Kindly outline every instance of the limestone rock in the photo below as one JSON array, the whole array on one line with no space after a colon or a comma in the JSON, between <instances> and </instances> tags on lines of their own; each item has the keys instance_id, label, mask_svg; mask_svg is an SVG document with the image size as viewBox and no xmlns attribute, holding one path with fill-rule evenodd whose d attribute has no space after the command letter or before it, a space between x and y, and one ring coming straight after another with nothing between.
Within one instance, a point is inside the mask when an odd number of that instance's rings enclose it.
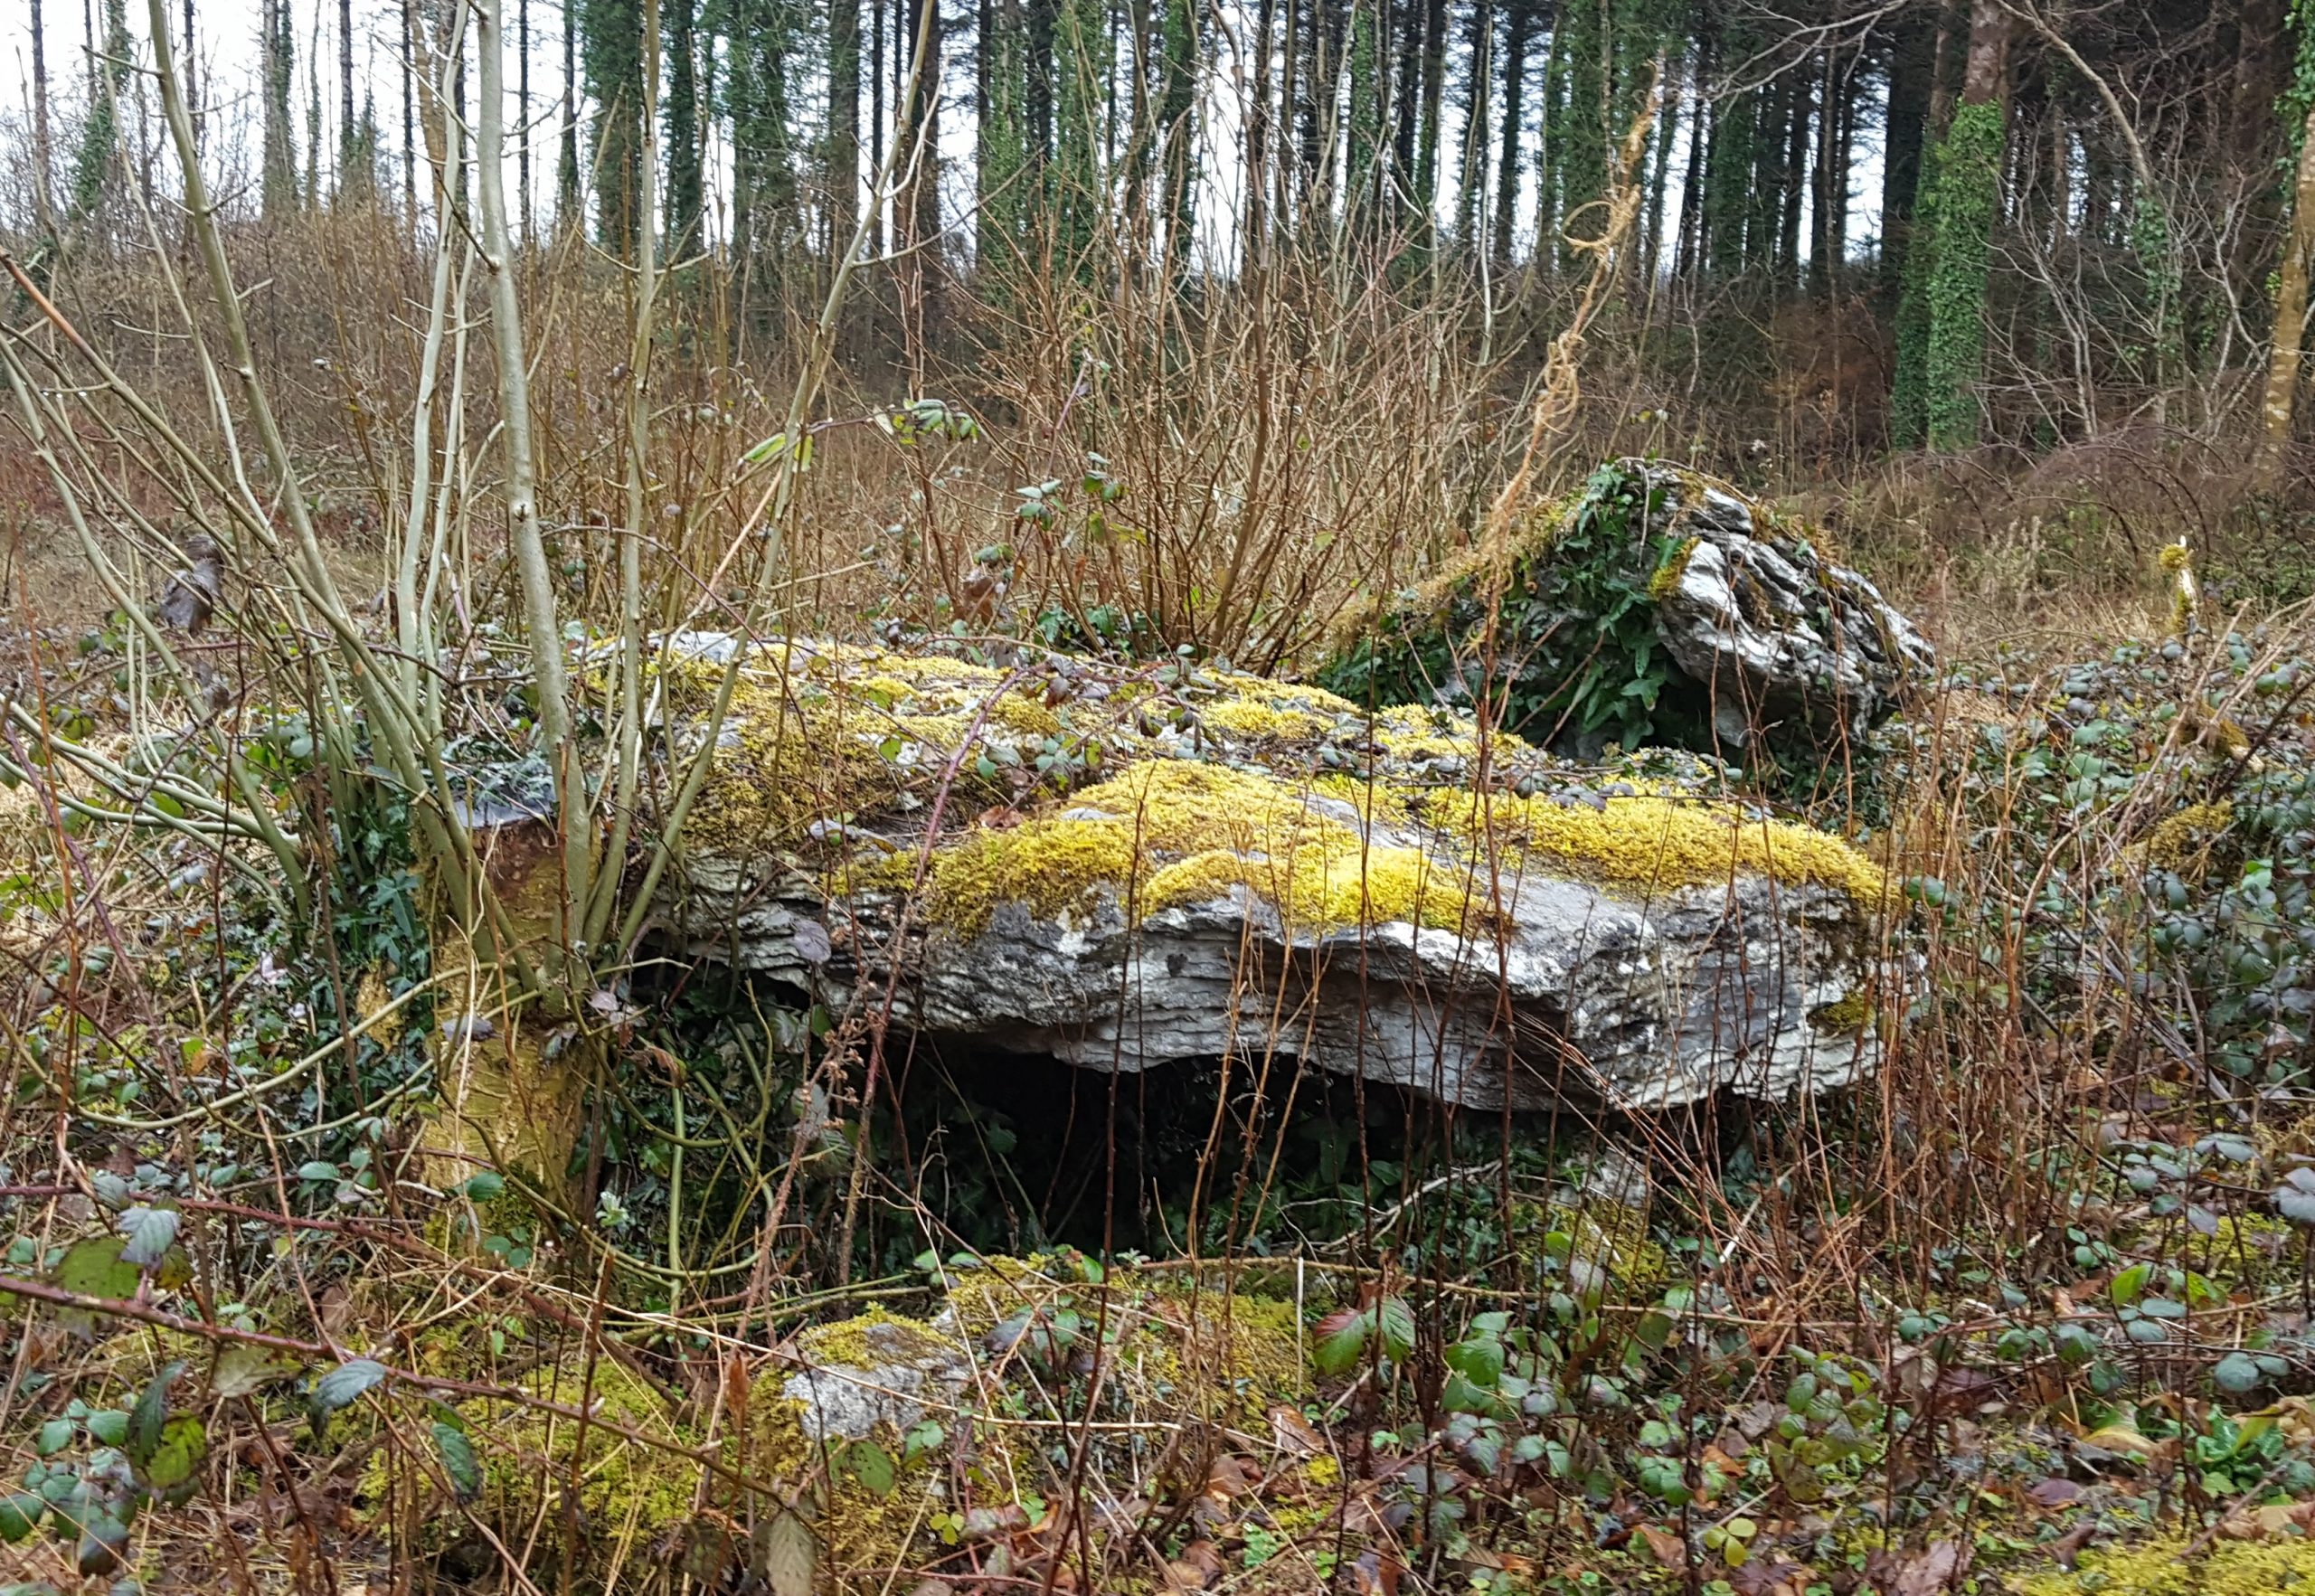
<instances>
[{"instance_id":1,"label":"limestone rock","mask_svg":"<svg viewBox=\"0 0 2315 1596\"><path fill-rule=\"evenodd\" d=\"M662 921L694 955L724 959L843 1012L863 1008L929 1035L1124 1072L1232 1055L1354 1073L1479 1109L1577 1100L1642 1109L1691 1101L1724 1089L1766 1099L1845 1083L1877 1061L1874 994L1888 990L1877 932L1883 873L1839 838L1715 798L1709 761L1651 755L1608 768L1573 767L1442 710L1363 711L1322 691L1189 666L990 665L932 656L910 659L802 643L780 645L721 732L693 843L661 903Z\"/></svg>"},{"instance_id":2,"label":"limestone rock","mask_svg":"<svg viewBox=\"0 0 2315 1596\"><path fill-rule=\"evenodd\" d=\"M1821 745L1860 734L1892 710L1903 683L1934 668L1934 652L1913 627L1862 574L1821 558L1805 540L1764 530L1743 498L1709 482L1658 473L1650 479L1664 483L1673 533L1684 541L1655 585L1657 628L1679 667L1711 694L1715 728L1725 743L1742 748L1759 728L1778 728Z\"/></svg>"},{"instance_id":3,"label":"limestone rock","mask_svg":"<svg viewBox=\"0 0 2315 1596\"><path fill-rule=\"evenodd\" d=\"M1809 530L1775 517L1723 482L1657 463L1626 459L1602 467L1577 496L1534 513L1502 545L1475 551L1424 584L1346 616L1319 680L1355 699L1382 702L1422 699L1467 705L1488 683L1506 727L1587 758L1609 744L1671 746L1723 755L1765 747L1800 768L1855 753L1857 738L1894 712L1904 685L1934 669L1933 650L1865 576L1825 557Z\"/></svg>"},{"instance_id":4,"label":"limestone rock","mask_svg":"<svg viewBox=\"0 0 2315 1596\"><path fill-rule=\"evenodd\" d=\"M781 1394L798 1405L798 1424L814 1443L901 1436L929 1415L940 1418L953 1412L973 1378L973 1362L967 1347L943 1333L943 1326L873 1315L805 1332L795 1351L802 1366L783 1382Z\"/></svg>"}]
</instances>

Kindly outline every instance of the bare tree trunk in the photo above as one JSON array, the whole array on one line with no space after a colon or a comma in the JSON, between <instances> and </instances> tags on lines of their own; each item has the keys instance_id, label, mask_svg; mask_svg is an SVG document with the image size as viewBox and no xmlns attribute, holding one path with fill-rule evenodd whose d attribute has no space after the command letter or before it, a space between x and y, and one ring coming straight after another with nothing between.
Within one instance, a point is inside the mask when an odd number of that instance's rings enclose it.
<instances>
[{"instance_id":1,"label":"bare tree trunk","mask_svg":"<svg viewBox=\"0 0 2315 1596\"><path fill-rule=\"evenodd\" d=\"M195 85L194 72L195 58L195 14L194 0L183 0L182 9L184 41L181 75L182 89L197 146L203 121Z\"/></svg>"},{"instance_id":2,"label":"bare tree trunk","mask_svg":"<svg viewBox=\"0 0 2315 1596\"><path fill-rule=\"evenodd\" d=\"M44 234L53 230L51 194L52 165L48 85L45 57L43 0L31 0L33 104L34 125L34 199L39 226Z\"/></svg>"},{"instance_id":3,"label":"bare tree trunk","mask_svg":"<svg viewBox=\"0 0 2315 1596\"><path fill-rule=\"evenodd\" d=\"M415 98L415 54L416 47L415 8L417 0L402 0L402 179L405 224L415 229L417 212L415 176L416 160Z\"/></svg>"},{"instance_id":4,"label":"bare tree trunk","mask_svg":"<svg viewBox=\"0 0 2315 1596\"><path fill-rule=\"evenodd\" d=\"M523 131L518 154L518 196L523 241L527 246L533 225L531 96L530 87L531 38L528 19L530 0L518 0L517 13L518 83L517 123Z\"/></svg>"},{"instance_id":5,"label":"bare tree trunk","mask_svg":"<svg viewBox=\"0 0 2315 1596\"><path fill-rule=\"evenodd\" d=\"M2261 481L2270 485L2278 477L2291 441L2302 356L2308 307L2310 254L2315 254L2315 106L2310 106L2297 159L2290 235L2281 261L2272 349L2263 408L2265 429L2258 466Z\"/></svg>"}]
</instances>

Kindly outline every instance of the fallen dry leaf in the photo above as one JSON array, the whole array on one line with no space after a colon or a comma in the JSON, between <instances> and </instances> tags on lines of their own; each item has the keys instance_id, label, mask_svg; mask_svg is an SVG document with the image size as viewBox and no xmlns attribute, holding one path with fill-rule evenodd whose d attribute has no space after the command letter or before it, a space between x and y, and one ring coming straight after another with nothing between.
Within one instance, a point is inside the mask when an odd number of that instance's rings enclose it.
<instances>
[{"instance_id":1,"label":"fallen dry leaf","mask_svg":"<svg viewBox=\"0 0 2315 1596\"><path fill-rule=\"evenodd\" d=\"M1285 1404L1277 1404L1271 1408L1268 1414L1275 1444L1290 1454L1306 1458L1328 1452L1329 1449L1325 1439L1299 1410Z\"/></svg>"},{"instance_id":2,"label":"fallen dry leaf","mask_svg":"<svg viewBox=\"0 0 2315 1596\"><path fill-rule=\"evenodd\" d=\"M1353 1584L1357 1596L1397 1596L1403 1567L1394 1556L1377 1548L1369 1547L1352 1564Z\"/></svg>"},{"instance_id":3,"label":"fallen dry leaf","mask_svg":"<svg viewBox=\"0 0 2315 1596\"><path fill-rule=\"evenodd\" d=\"M2071 1480L2059 1477L2043 1478L2027 1490L2027 1496L2034 1504L2047 1508L2058 1507L2074 1502L2082 1494L2081 1487Z\"/></svg>"},{"instance_id":4,"label":"fallen dry leaf","mask_svg":"<svg viewBox=\"0 0 2315 1596\"><path fill-rule=\"evenodd\" d=\"M1636 1527L1638 1535L1645 1541L1659 1565L1673 1572L1685 1572L1689 1563L1686 1541L1677 1535L1654 1525L1641 1525Z\"/></svg>"}]
</instances>

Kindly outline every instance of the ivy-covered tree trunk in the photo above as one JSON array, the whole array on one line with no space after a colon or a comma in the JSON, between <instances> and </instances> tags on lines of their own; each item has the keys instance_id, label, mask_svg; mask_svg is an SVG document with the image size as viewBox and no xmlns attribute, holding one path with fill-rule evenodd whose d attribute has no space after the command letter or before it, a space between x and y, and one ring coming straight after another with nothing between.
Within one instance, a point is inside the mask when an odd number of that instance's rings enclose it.
<instances>
[{"instance_id":1,"label":"ivy-covered tree trunk","mask_svg":"<svg viewBox=\"0 0 2315 1596\"><path fill-rule=\"evenodd\" d=\"M701 109L698 73L697 0L661 0L667 80L665 110L666 177L664 223L668 260L680 260L699 247L704 199L700 128Z\"/></svg>"},{"instance_id":2,"label":"ivy-covered tree trunk","mask_svg":"<svg viewBox=\"0 0 2315 1596\"><path fill-rule=\"evenodd\" d=\"M822 179L833 253L847 248L859 218L860 164L860 83L861 52L859 0L831 0L827 19L828 118L824 147Z\"/></svg>"},{"instance_id":3,"label":"ivy-covered tree trunk","mask_svg":"<svg viewBox=\"0 0 2315 1596\"><path fill-rule=\"evenodd\" d=\"M786 10L777 0L732 0L723 100L731 130L732 162L732 239L743 270L751 277L782 267L800 236L798 176L789 78L793 50Z\"/></svg>"},{"instance_id":4,"label":"ivy-covered tree trunk","mask_svg":"<svg viewBox=\"0 0 2315 1596\"><path fill-rule=\"evenodd\" d=\"M638 0L581 0L581 54L588 94L596 102L593 168L597 175L597 237L606 249L623 257L631 250L642 220L634 211L640 184L643 43Z\"/></svg>"},{"instance_id":5,"label":"ivy-covered tree trunk","mask_svg":"<svg viewBox=\"0 0 2315 1596\"><path fill-rule=\"evenodd\" d=\"M261 159L260 192L262 216L268 225L276 225L298 210L298 169L292 120L292 91L294 81L294 29L288 0L267 0L260 18Z\"/></svg>"},{"instance_id":6,"label":"ivy-covered tree trunk","mask_svg":"<svg viewBox=\"0 0 2315 1596\"><path fill-rule=\"evenodd\" d=\"M977 257L984 271L1006 268L1022 240L1022 222L1029 212L1030 156L1026 121L1026 37L1021 0L987 0L979 52L983 90L983 106L977 146ZM1000 292L1001 278L984 276L984 293Z\"/></svg>"},{"instance_id":7,"label":"ivy-covered tree trunk","mask_svg":"<svg viewBox=\"0 0 2315 1596\"><path fill-rule=\"evenodd\" d=\"M1934 259L1927 279L1928 325L1923 363L1927 440L1933 450L1971 448L1980 439L1983 411L1981 392L1986 333L1986 294L1992 231L1999 206L2007 137L2005 93L2011 17L2000 0L1974 0L1961 96L1937 156Z\"/></svg>"},{"instance_id":8,"label":"ivy-covered tree trunk","mask_svg":"<svg viewBox=\"0 0 2315 1596\"><path fill-rule=\"evenodd\" d=\"M1353 0L1350 24L1348 133L1349 137L1347 199L1353 230L1363 235L1372 231L1381 214L1379 189L1384 171L1382 134L1383 56L1376 16L1377 0Z\"/></svg>"},{"instance_id":9,"label":"ivy-covered tree trunk","mask_svg":"<svg viewBox=\"0 0 2315 1596\"><path fill-rule=\"evenodd\" d=\"M1958 96L1963 36L1951 24L1951 18L1942 14L1928 47L1929 73L1923 117L1923 149L1911 207L1895 326L1895 359L1890 402L1890 442L1901 451L1919 449L1928 442L1930 309L1937 243L1937 202L1945 139ZM2094 212L2094 195L2085 212L2085 231ZM2097 171L2093 159L2090 173L2093 188Z\"/></svg>"},{"instance_id":10,"label":"ivy-covered tree trunk","mask_svg":"<svg viewBox=\"0 0 2315 1596\"><path fill-rule=\"evenodd\" d=\"M2271 483L2279 473L2292 436L2297 392L2301 382L2310 294L2310 258L2315 258L2315 99L2311 99L2300 134L2290 232L2278 269L2274 330L2264 397L2260 477Z\"/></svg>"},{"instance_id":11,"label":"ivy-covered tree trunk","mask_svg":"<svg viewBox=\"0 0 2315 1596\"><path fill-rule=\"evenodd\" d=\"M1055 194L1058 256L1070 271L1082 275L1091 268L1090 250L1102 223L1106 200L1102 160L1102 114L1110 76L1110 47L1104 6L1100 0L1062 0L1054 46L1056 88L1054 112L1056 126Z\"/></svg>"}]
</instances>

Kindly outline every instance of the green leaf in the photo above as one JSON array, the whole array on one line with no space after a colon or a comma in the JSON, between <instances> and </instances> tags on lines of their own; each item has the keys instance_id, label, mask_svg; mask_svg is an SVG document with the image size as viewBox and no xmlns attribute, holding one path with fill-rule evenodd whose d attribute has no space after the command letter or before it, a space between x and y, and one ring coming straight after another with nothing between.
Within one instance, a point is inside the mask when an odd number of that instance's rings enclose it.
<instances>
[{"instance_id":1,"label":"green leaf","mask_svg":"<svg viewBox=\"0 0 2315 1596\"><path fill-rule=\"evenodd\" d=\"M128 1431L125 1448L131 1463L141 1469L147 1465L162 1443L169 1388L184 1372L186 1365L182 1360L172 1362L157 1373L141 1394L129 1414Z\"/></svg>"},{"instance_id":2,"label":"green leaf","mask_svg":"<svg viewBox=\"0 0 2315 1596\"><path fill-rule=\"evenodd\" d=\"M761 1557L761 1575L773 1596L811 1596L816 1587L817 1544L811 1528L792 1506L777 1509L764 1535Z\"/></svg>"},{"instance_id":3,"label":"green leaf","mask_svg":"<svg viewBox=\"0 0 2315 1596\"><path fill-rule=\"evenodd\" d=\"M2150 1265L2142 1263L2131 1266L2117 1273L2109 1286L2110 1299L2117 1306L2129 1306L2136 1303L2143 1294L2150 1271Z\"/></svg>"},{"instance_id":4,"label":"green leaf","mask_svg":"<svg viewBox=\"0 0 2315 1596\"><path fill-rule=\"evenodd\" d=\"M2232 1393L2242 1393L2255 1388L2265 1377L2256 1359L2249 1354L2239 1350L2227 1354L2213 1369L2213 1379L2221 1390Z\"/></svg>"},{"instance_id":5,"label":"green leaf","mask_svg":"<svg viewBox=\"0 0 2315 1596\"><path fill-rule=\"evenodd\" d=\"M471 1502L480 1494L484 1481L483 1472L471 1440L458 1426L438 1420L430 1428L446 1475L449 1479L459 1502Z\"/></svg>"},{"instance_id":6,"label":"green leaf","mask_svg":"<svg viewBox=\"0 0 2315 1596\"><path fill-rule=\"evenodd\" d=\"M481 1171L462 1183L458 1189L469 1200L477 1203L488 1202L500 1195L506 1185L503 1176L492 1171Z\"/></svg>"},{"instance_id":7,"label":"green leaf","mask_svg":"<svg viewBox=\"0 0 2315 1596\"><path fill-rule=\"evenodd\" d=\"M80 1522L81 1535L75 1552L75 1570L83 1575L100 1575L111 1572L121 1566L129 1535L128 1525L109 1512L91 1512Z\"/></svg>"},{"instance_id":8,"label":"green leaf","mask_svg":"<svg viewBox=\"0 0 2315 1596\"><path fill-rule=\"evenodd\" d=\"M200 1417L187 1413L170 1418L163 1428L157 1447L141 1470L146 1483L166 1498L182 1492L189 1497L196 1470L208 1451L205 1428Z\"/></svg>"},{"instance_id":9,"label":"green leaf","mask_svg":"<svg viewBox=\"0 0 2315 1596\"><path fill-rule=\"evenodd\" d=\"M70 1247L51 1275L51 1283L76 1294L114 1299L127 1299L134 1297L140 1274L139 1266L123 1257L126 1240L117 1236L98 1236L80 1241Z\"/></svg>"},{"instance_id":10,"label":"green leaf","mask_svg":"<svg viewBox=\"0 0 2315 1596\"><path fill-rule=\"evenodd\" d=\"M119 1410L102 1410L90 1413L87 1423L91 1437L103 1445L116 1447L123 1445L128 1432L129 1415Z\"/></svg>"},{"instance_id":11,"label":"green leaf","mask_svg":"<svg viewBox=\"0 0 2315 1596\"><path fill-rule=\"evenodd\" d=\"M238 1344L227 1346L218 1357L212 1381L212 1391L219 1397L227 1398L248 1395L267 1384L298 1373L298 1365L286 1355L255 1346Z\"/></svg>"},{"instance_id":12,"label":"green leaf","mask_svg":"<svg viewBox=\"0 0 2315 1596\"><path fill-rule=\"evenodd\" d=\"M75 1427L71 1420L59 1418L44 1421L36 1433L35 1452L43 1458L52 1456L70 1445L73 1438Z\"/></svg>"},{"instance_id":13,"label":"green leaf","mask_svg":"<svg viewBox=\"0 0 2315 1596\"><path fill-rule=\"evenodd\" d=\"M1505 1357L1502 1343L1494 1336L1482 1335L1469 1337L1447 1348L1443 1356L1449 1366L1481 1387L1492 1387L1502 1374Z\"/></svg>"},{"instance_id":14,"label":"green leaf","mask_svg":"<svg viewBox=\"0 0 2315 1596\"><path fill-rule=\"evenodd\" d=\"M1384 1299L1380 1306L1379 1325L1384 1355L1394 1363L1405 1364L1412 1355L1415 1336L1415 1324L1411 1308L1402 1297L1391 1296Z\"/></svg>"},{"instance_id":15,"label":"green leaf","mask_svg":"<svg viewBox=\"0 0 2315 1596\"><path fill-rule=\"evenodd\" d=\"M896 1472L893 1459L883 1449L873 1441L858 1440L848 1449L846 1461L849 1472L874 1495L879 1497L888 1497L895 1487Z\"/></svg>"},{"instance_id":16,"label":"green leaf","mask_svg":"<svg viewBox=\"0 0 2315 1596\"><path fill-rule=\"evenodd\" d=\"M1363 1358L1373 1327L1372 1316L1368 1312L1345 1308L1322 1319L1316 1329L1312 1353L1313 1364L1321 1374L1331 1376L1345 1374Z\"/></svg>"},{"instance_id":17,"label":"green leaf","mask_svg":"<svg viewBox=\"0 0 2315 1596\"><path fill-rule=\"evenodd\" d=\"M353 1359L322 1375L316 1383L311 1396L311 1418L317 1430L332 1413L345 1407L387 1378L387 1369L373 1359Z\"/></svg>"},{"instance_id":18,"label":"green leaf","mask_svg":"<svg viewBox=\"0 0 2315 1596\"><path fill-rule=\"evenodd\" d=\"M119 1221L126 1241L119 1255L123 1261L146 1269L158 1264L176 1239L181 1217L175 1210L142 1205L129 1209Z\"/></svg>"},{"instance_id":19,"label":"green leaf","mask_svg":"<svg viewBox=\"0 0 2315 1596\"><path fill-rule=\"evenodd\" d=\"M0 1497L0 1542L13 1544L26 1539L38 1525L47 1508L45 1501L38 1496L28 1492L16 1492Z\"/></svg>"},{"instance_id":20,"label":"green leaf","mask_svg":"<svg viewBox=\"0 0 2315 1596\"><path fill-rule=\"evenodd\" d=\"M1460 1370L1450 1370L1441 1388L1441 1405L1447 1412L1485 1416L1499 1415L1508 1412L1507 1406L1491 1388L1478 1385Z\"/></svg>"}]
</instances>

